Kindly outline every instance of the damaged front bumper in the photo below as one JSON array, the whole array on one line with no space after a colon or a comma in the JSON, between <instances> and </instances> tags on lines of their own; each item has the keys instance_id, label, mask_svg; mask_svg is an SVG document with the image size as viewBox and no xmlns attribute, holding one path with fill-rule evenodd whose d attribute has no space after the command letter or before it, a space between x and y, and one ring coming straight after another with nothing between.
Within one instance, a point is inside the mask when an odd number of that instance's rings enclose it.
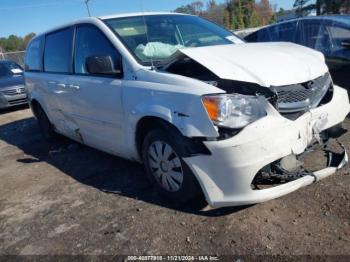
<instances>
[{"instance_id":1,"label":"damaged front bumper","mask_svg":"<svg viewBox=\"0 0 350 262\"><path fill-rule=\"evenodd\" d=\"M335 86L332 100L328 103L317 108L312 109L304 114L294 121L289 120L282 116L270 105L267 109L267 116L245 127L240 133L233 137L225 140L204 142L212 155L201 155L185 158L186 162L198 179L209 204L214 207L233 206L253 204L277 198L331 175L344 166L348 159L346 151L339 161L330 161L330 166L318 171L308 173L295 180L267 189L255 190L251 187L254 179L261 169L289 155L300 155L319 138L319 133L332 127L342 122L350 111L349 99L346 89Z\"/></svg>"}]
</instances>

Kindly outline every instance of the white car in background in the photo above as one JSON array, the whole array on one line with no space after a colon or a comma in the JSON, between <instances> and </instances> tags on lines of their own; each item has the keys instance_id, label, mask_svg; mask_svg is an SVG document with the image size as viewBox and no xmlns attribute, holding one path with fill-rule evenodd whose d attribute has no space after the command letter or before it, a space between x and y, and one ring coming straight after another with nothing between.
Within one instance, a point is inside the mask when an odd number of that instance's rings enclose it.
<instances>
[{"instance_id":1,"label":"white car in background","mask_svg":"<svg viewBox=\"0 0 350 262\"><path fill-rule=\"evenodd\" d=\"M39 35L32 40L27 50L25 79L31 107L45 136L50 139L57 132L85 144L112 154L143 163L150 179L161 192L177 201L186 201L203 192L209 204L214 207L252 204L280 197L332 174L348 161L345 150L328 154L329 160L324 169L311 171L304 168L302 160L316 145L324 142L332 135L336 135L336 127L345 119L350 109L347 91L333 84L322 53L292 43L257 43L247 44L227 30L199 17L172 13L142 13L83 19L60 27Z\"/></svg>"}]
</instances>

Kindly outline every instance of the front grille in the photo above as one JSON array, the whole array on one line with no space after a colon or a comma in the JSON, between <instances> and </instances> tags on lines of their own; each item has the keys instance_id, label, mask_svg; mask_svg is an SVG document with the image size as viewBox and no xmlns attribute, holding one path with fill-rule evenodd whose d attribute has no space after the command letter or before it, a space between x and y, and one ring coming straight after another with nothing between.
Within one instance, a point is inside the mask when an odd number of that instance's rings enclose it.
<instances>
[{"instance_id":1,"label":"front grille","mask_svg":"<svg viewBox=\"0 0 350 262\"><path fill-rule=\"evenodd\" d=\"M291 91L283 90L279 91L278 94L278 102L281 103L291 103L303 101L307 100L313 94L313 90L304 88L302 85L296 85L295 90L289 90Z\"/></svg>"},{"instance_id":2,"label":"front grille","mask_svg":"<svg viewBox=\"0 0 350 262\"><path fill-rule=\"evenodd\" d=\"M14 88L9 90L1 91L2 94L10 96L17 95L25 93L25 88L23 87L14 87Z\"/></svg>"},{"instance_id":3,"label":"front grille","mask_svg":"<svg viewBox=\"0 0 350 262\"><path fill-rule=\"evenodd\" d=\"M25 98L23 99L17 99L9 101L8 100L8 104L13 105L17 105L27 103L27 99Z\"/></svg>"},{"instance_id":4,"label":"front grille","mask_svg":"<svg viewBox=\"0 0 350 262\"><path fill-rule=\"evenodd\" d=\"M285 86L277 87L273 87L277 94L277 100L279 111L282 113L288 113L299 112L311 108L317 107L320 102L325 95L332 83L329 73L326 74L314 80L304 83Z\"/></svg>"}]
</instances>

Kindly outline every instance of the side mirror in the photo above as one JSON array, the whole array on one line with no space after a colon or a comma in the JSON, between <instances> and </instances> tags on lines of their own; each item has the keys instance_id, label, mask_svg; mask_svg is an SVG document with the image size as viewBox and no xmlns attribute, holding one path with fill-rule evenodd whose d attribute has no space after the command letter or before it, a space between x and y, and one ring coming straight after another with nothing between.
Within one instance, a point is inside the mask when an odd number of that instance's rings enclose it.
<instances>
[{"instance_id":1,"label":"side mirror","mask_svg":"<svg viewBox=\"0 0 350 262\"><path fill-rule=\"evenodd\" d=\"M107 56L95 55L96 56L91 56L87 57L85 61L87 72L91 74L102 75L120 75L122 72L121 68L122 68L121 60L120 62L119 60L114 63L112 58L111 56Z\"/></svg>"},{"instance_id":2,"label":"side mirror","mask_svg":"<svg viewBox=\"0 0 350 262\"><path fill-rule=\"evenodd\" d=\"M350 39L345 39L347 40L343 40L341 43L342 47L345 49L350 49Z\"/></svg>"}]
</instances>

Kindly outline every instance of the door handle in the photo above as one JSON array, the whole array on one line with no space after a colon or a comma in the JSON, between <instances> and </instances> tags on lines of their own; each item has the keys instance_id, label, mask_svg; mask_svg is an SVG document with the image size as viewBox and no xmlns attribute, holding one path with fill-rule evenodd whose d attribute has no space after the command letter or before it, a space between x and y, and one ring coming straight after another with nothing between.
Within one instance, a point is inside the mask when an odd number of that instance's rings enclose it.
<instances>
[{"instance_id":1,"label":"door handle","mask_svg":"<svg viewBox=\"0 0 350 262\"><path fill-rule=\"evenodd\" d=\"M75 91L78 91L80 88L80 86L76 85L69 85L69 88Z\"/></svg>"},{"instance_id":2,"label":"door handle","mask_svg":"<svg viewBox=\"0 0 350 262\"><path fill-rule=\"evenodd\" d=\"M66 88L66 85L61 83L60 83L56 85L60 88Z\"/></svg>"}]
</instances>

